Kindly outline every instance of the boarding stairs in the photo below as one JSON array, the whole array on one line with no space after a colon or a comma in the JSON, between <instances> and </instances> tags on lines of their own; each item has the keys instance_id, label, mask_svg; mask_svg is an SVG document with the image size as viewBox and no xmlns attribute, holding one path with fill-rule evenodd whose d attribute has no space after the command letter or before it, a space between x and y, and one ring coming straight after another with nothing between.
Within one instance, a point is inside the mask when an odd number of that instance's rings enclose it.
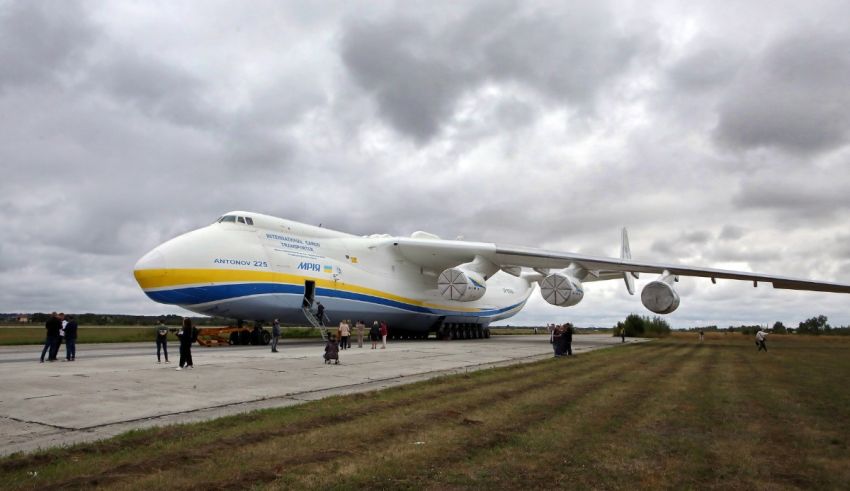
<instances>
[{"instance_id":1,"label":"boarding stairs","mask_svg":"<svg viewBox=\"0 0 850 491\"><path fill-rule=\"evenodd\" d=\"M302 311L310 324L315 328L319 329L321 334L324 341L328 341L328 332L327 328L316 316L313 312L310 307L305 305L306 306L302 306ZM328 316L324 316L326 320Z\"/></svg>"}]
</instances>

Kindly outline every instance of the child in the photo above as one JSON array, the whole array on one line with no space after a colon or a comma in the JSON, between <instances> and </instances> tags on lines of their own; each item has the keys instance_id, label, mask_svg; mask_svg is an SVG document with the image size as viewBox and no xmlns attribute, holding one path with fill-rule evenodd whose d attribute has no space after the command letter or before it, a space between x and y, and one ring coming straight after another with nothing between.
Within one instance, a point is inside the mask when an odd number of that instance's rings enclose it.
<instances>
[{"instance_id":1,"label":"child","mask_svg":"<svg viewBox=\"0 0 850 491\"><path fill-rule=\"evenodd\" d=\"M336 340L335 336L331 335L328 340L325 347L324 359L326 364L330 364L330 360L335 360L335 364L339 364L339 346Z\"/></svg>"}]
</instances>

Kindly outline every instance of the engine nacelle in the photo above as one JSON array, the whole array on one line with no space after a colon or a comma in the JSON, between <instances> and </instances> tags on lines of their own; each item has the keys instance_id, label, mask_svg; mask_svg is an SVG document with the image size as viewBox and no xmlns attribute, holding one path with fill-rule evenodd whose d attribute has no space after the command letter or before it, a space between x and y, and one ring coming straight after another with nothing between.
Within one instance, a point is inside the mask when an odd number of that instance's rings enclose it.
<instances>
[{"instance_id":1,"label":"engine nacelle","mask_svg":"<svg viewBox=\"0 0 850 491\"><path fill-rule=\"evenodd\" d=\"M641 295L641 300L644 306L649 310L658 314L667 314L671 313L677 309L680 302L680 297L671 284L663 280L658 280L648 283L643 289Z\"/></svg>"},{"instance_id":2,"label":"engine nacelle","mask_svg":"<svg viewBox=\"0 0 850 491\"><path fill-rule=\"evenodd\" d=\"M457 267L446 269L439 275L437 283L439 293L443 298L456 301L467 302L477 300L483 297L486 292L486 282L484 276L461 265Z\"/></svg>"},{"instance_id":3,"label":"engine nacelle","mask_svg":"<svg viewBox=\"0 0 850 491\"><path fill-rule=\"evenodd\" d=\"M551 274L545 277L540 281L541 295L547 303L561 307L573 306L579 303L583 299L584 293L581 282L577 279L569 275L560 272Z\"/></svg>"}]
</instances>

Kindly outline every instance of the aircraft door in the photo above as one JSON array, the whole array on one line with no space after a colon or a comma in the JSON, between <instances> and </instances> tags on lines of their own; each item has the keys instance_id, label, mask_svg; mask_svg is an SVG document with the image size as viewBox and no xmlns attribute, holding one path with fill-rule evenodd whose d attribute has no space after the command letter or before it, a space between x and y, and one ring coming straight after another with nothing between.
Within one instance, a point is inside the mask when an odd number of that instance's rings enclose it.
<instances>
[{"instance_id":1,"label":"aircraft door","mask_svg":"<svg viewBox=\"0 0 850 491\"><path fill-rule=\"evenodd\" d=\"M315 281L305 281L304 296L302 305L305 307L310 308L312 307L315 297Z\"/></svg>"}]
</instances>

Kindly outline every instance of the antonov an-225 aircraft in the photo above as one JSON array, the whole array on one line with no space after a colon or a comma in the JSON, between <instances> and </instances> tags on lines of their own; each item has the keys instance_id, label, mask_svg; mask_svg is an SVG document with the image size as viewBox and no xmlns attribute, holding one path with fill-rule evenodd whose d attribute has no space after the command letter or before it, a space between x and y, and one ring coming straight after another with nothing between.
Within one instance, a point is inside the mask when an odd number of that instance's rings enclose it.
<instances>
[{"instance_id":1,"label":"antonov an-225 aircraft","mask_svg":"<svg viewBox=\"0 0 850 491\"><path fill-rule=\"evenodd\" d=\"M343 319L386 320L394 336L423 337L434 331L441 337L468 338L489 337L489 323L515 315L522 309L538 283L545 302L562 307L577 305L583 298L585 282L616 279L624 280L629 293L634 294L633 278L644 272L660 275L640 292L643 306L659 315L674 312L681 300L674 286L679 276L690 276L772 283L774 288L849 293L850 285L752 273L631 260L627 234L622 230L621 258L600 257L491 243L448 240L423 232L414 232L409 238L384 235L358 236L252 212L233 211L219 218L215 223L170 240L150 251L135 264L135 277L144 292L156 302L177 305L197 313L243 320L268 321L276 318L289 323L315 322L312 311L318 301L325 305L329 324Z\"/></svg>"}]
</instances>

